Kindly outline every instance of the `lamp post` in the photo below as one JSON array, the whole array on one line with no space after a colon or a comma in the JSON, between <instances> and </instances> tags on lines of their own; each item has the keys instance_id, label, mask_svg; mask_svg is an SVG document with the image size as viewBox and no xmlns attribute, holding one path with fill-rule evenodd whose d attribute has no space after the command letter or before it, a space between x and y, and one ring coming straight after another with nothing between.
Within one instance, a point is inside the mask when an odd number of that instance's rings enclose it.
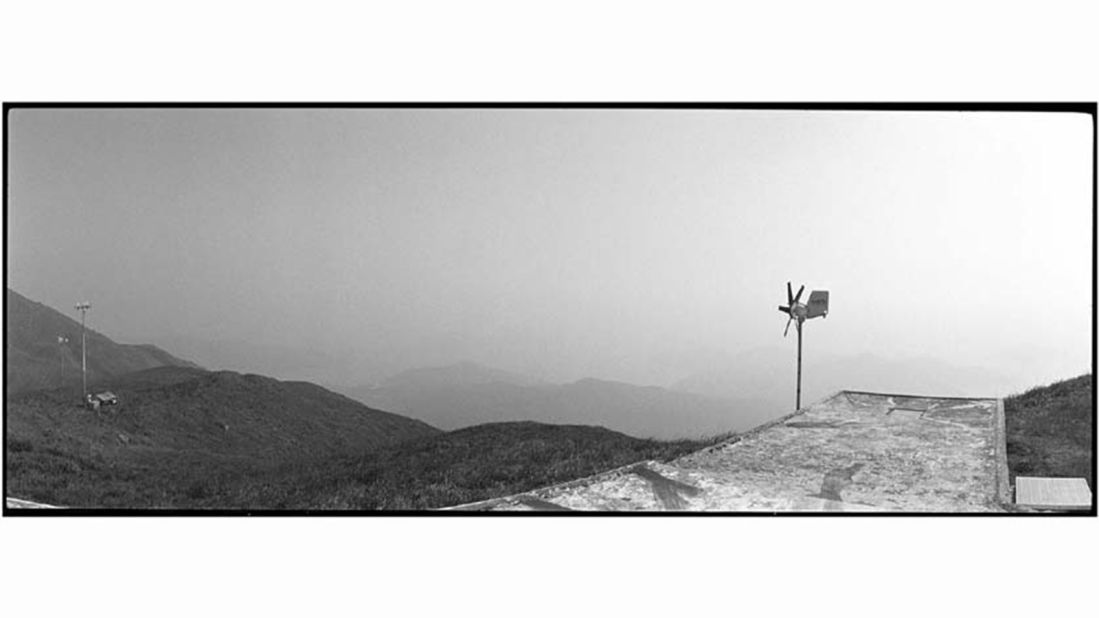
<instances>
[{"instance_id":1,"label":"lamp post","mask_svg":"<svg viewBox=\"0 0 1099 618\"><path fill-rule=\"evenodd\" d=\"M83 386L82 401L86 400L87 394L86 363L86 341L85 320L86 312L91 306L89 302L85 301L77 304L75 308L81 312L82 342L82 366Z\"/></svg>"}]
</instances>

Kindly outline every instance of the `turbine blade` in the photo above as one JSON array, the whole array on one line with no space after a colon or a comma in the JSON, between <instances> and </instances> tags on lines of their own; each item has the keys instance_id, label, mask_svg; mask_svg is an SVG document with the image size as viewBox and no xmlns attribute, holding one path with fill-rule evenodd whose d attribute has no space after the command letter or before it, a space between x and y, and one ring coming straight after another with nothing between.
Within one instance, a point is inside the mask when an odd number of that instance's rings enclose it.
<instances>
[{"instance_id":1,"label":"turbine blade","mask_svg":"<svg viewBox=\"0 0 1099 618\"><path fill-rule=\"evenodd\" d=\"M786 337L787 336L790 324L793 319L792 316L791 317L788 321L786 327L784 331L784 337Z\"/></svg>"},{"instance_id":2,"label":"turbine blade","mask_svg":"<svg viewBox=\"0 0 1099 618\"><path fill-rule=\"evenodd\" d=\"M802 285L796 295L795 295L791 304L797 303L799 300L806 286Z\"/></svg>"},{"instance_id":3,"label":"turbine blade","mask_svg":"<svg viewBox=\"0 0 1099 618\"><path fill-rule=\"evenodd\" d=\"M790 308L787 306L780 306L779 305L778 310L788 314L790 313Z\"/></svg>"},{"instance_id":4,"label":"turbine blade","mask_svg":"<svg viewBox=\"0 0 1099 618\"><path fill-rule=\"evenodd\" d=\"M792 288L790 282L787 283L788 301L788 305L793 305L794 301L792 292Z\"/></svg>"}]
</instances>

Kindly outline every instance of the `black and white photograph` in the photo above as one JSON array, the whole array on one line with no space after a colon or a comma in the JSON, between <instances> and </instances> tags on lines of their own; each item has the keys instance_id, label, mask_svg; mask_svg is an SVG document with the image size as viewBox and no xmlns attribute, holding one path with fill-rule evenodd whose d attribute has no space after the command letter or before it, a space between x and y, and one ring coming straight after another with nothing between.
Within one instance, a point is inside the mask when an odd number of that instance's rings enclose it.
<instances>
[{"instance_id":1,"label":"black and white photograph","mask_svg":"<svg viewBox=\"0 0 1099 618\"><path fill-rule=\"evenodd\" d=\"M970 105L589 105L528 105L6 105L5 110L5 515L171 511L186 514L415 513L426 515L743 514L957 514L1094 513L1093 374L1094 104Z\"/></svg>"},{"instance_id":2,"label":"black and white photograph","mask_svg":"<svg viewBox=\"0 0 1099 618\"><path fill-rule=\"evenodd\" d=\"M1096 151L1095 7L1073 0L1023 4L972 2L513 2L94 2L5 3L0 11L4 266L0 606L5 616L656 616L1072 616L1094 613L1094 556L1099 548L1095 493Z\"/></svg>"}]
</instances>

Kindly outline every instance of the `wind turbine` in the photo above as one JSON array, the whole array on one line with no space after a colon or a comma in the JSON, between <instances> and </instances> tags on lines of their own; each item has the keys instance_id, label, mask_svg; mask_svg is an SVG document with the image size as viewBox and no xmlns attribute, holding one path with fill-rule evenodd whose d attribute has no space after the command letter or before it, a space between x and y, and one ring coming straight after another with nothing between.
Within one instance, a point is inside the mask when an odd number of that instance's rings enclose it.
<instances>
[{"instance_id":1,"label":"wind turbine","mask_svg":"<svg viewBox=\"0 0 1099 618\"><path fill-rule=\"evenodd\" d=\"M820 290L812 291L807 303L800 303L800 298L805 288L804 284L800 287L796 295L792 292L791 282L787 282L787 289L788 305L778 307L779 311L786 313L789 317L784 332L784 338L788 333L790 323L796 321L798 340L797 371L797 390L796 409L800 411L801 375L802 339L802 326L805 320L817 317L827 317L829 305L829 292Z\"/></svg>"}]
</instances>

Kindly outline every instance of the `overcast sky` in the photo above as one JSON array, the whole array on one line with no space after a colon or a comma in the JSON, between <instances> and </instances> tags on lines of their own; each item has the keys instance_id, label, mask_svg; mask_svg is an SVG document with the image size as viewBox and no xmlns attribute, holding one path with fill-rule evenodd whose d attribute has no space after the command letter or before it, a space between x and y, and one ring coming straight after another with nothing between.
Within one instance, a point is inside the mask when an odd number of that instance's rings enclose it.
<instances>
[{"instance_id":1,"label":"overcast sky","mask_svg":"<svg viewBox=\"0 0 1099 618\"><path fill-rule=\"evenodd\" d=\"M89 324L119 341L237 340L327 353L347 361L333 382L362 383L401 369L468 359L557 381L591 376L650 384L669 384L707 360L757 346L796 345L782 336L786 281L831 291L832 313L806 326L806 353L870 353L888 357L923 356L1010 372L1029 362L1029 380L1087 372L1091 347L1091 124L1089 116L1071 114L626 110L16 110L9 116L8 286L74 316L73 302L90 300Z\"/></svg>"}]
</instances>

